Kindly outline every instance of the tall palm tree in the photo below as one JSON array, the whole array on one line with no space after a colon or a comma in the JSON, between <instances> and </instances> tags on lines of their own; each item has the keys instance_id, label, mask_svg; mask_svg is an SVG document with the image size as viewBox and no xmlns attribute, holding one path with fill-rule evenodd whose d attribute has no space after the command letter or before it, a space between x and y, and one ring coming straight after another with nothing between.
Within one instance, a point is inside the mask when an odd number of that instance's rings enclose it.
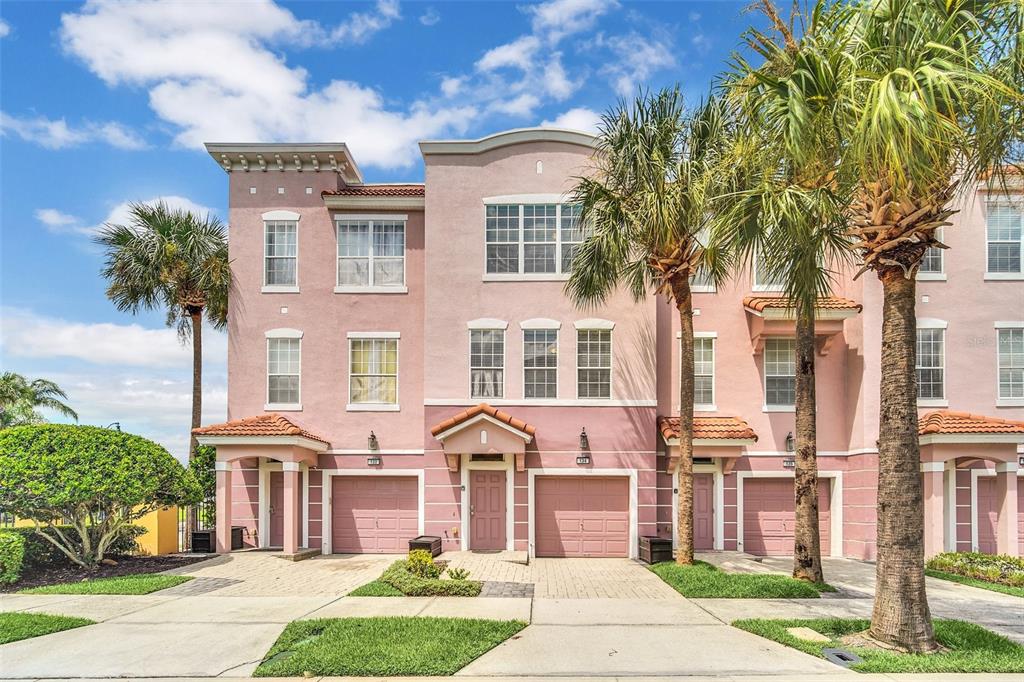
<instances>
[{"instance_id":1,"label":"tall palm tree","mask_svg":"<svg viewBox=\"0 0 1024 682\"><path fill-rule=\"evenodd\" d=\"M130 205L128 225L109 224L100 229L95 241L105 249L106 257L102 274L109 282L107 295L119 310L135 314L142 310L163 309L166 313L166 325L175 327L183 341L191 337L193 354L192 405L189 458L193 457L197 444L191 430L201 425L202 401L202 324L204 316L213 327L219 329L225 326L231 277L226 228L216 216L199 216L182 209L173 209L162 201L151 205L138 203Z\"/></svg>"},{"instance_id":2,"label":"tall palm tree","mask_svg":"<svg viewBox=\"0 0 1024 682\"><path fill-rule=\"evenodd\" d=\"M694 390L693 315L690 280L700 270L705 246L701 242L709 221L709 188L727 124L722 104L713 98L686 117L680 93L678 88L640 95L631 103L622 102L602 117L592 176L579 178L571 196L581 207L581 220L592 232L578 250L565 291L579 305L597 305L623 284L638 301L653 292L666 295L676 304L681 326L680 435L678 539L677 561L682 564L693 563L693 472L692 449Z\"/></svg>"},{"instance_id":3,"label":"tall palm tree","mask_svg":"<svg viewBox=\"0 0 1024 682\"><path fill-rule=\"evenodd\" d=\"M828 13L846 10L826 7L821 1L808 16L795 12L786 23L769 0L762 0L759 6L774 28L772 34L752 29L744 35L748 47L765 59L756 67L738 54L725 80L727 97L738 107L741 141L731 162L751 169L743 173L744 187L719 199L712 249L733 256L717 260L719 268L728 260L748 273L753 262L782 287L794 310L796 346L795 411L795 521L794 577L814 582L824 582L819 531L816 441L815 343L815 310L821 298L830 295L836 268L851 255L843 213L842 186L836 173L841 151L836 133L842 114L838 95L847 67L843 38L830 31L834 20Z\"/></svg>"},{"instance_id":4,"label":"tall palm tree","mask_svg":"<svg viewBox=\"0 0 1024 682\"><path fill-rule=\"evenodd\" d=\"M1009 160L1019 164L1024 104L1024 46L1021 42L1024 6L1019 0L872 0L859 3L849 25L852 32L851 56L857 71L843 97L851 115L843 161L856 180L851 229L865 271L874 271L883 289L877 531L877 584L870 634L880 640L917 653L936 650L924 582L923 507L916 397L915 354L916 350L915 277L927 248L942 247L935 234L957 210L950 205L961 194L973 194L979 180L1001 173Z\"/></svg>"},{"instance_id":5,"label":"tall palm tree","mask_svg":"<svg viewBox=\"0 0 1024 682\"><path fill-rule=\"evenodd\" d=\"M45 379L37 379L30 381L22 375L12 372L4 372L0 377L0 429L26 423L37 423L43 421L43 417L38 413L37 408L54 410L61 415L78 421L78 414L65 402L69 397L56 383Z\"/></svg>"}]
</instances>

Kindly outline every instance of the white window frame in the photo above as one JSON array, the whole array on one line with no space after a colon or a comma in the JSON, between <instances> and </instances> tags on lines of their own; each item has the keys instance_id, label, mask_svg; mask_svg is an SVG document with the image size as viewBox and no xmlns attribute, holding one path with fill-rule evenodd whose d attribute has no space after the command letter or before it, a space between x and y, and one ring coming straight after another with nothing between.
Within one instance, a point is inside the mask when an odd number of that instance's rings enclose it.
<instances>
[{"instance_id":1,"label":"white window frame","mask_svg":"<svg viewBox=\"0 0 1024 682\"><path fill-rule=\"evenodd\" d=\"M755 292L781 292L785 290L784 284L758 284L758 270L757 263L758 265L759 254L755 253L752 260L751 271L751 290Z\"/></svg>"},{"instance_id":2,"label":"white window frame","mask_svg":"<svg viewBox=\"0 0 1024 682\"><path fill-rule=\"evenodd\" d=\"M408 214L335 214L334 221L336 246L335 251L335 271L336 277L334 293L345 294L380 293L395 294L408 293L407 269L408 233ZM337 254L340 247L340 232L341 224L351 222L369 222L369 246L367 258L368 262L368 285L341 285L338 264L342 258ZM402 276L403 283L399 285L374 285L374 231L375 223L401 222L403 235L403 250L401 258L403 267ZM387 256L386 259L394 259L398 256Z\"/></svg>"},{"instance_id":3,"label":"white window frame","mask_svg":"<svg viewBox=\"0 0 1024 682\"><path fill-rule=\"evenodd\" d=\"M717 388L716 384L717 376L717 332L709 331L693 331L694 341L707 339L711 340L712 348L712 362L711 383L712 401L709 403L700 403L694 402L694 411L707 412L717 412ZM681 360L681 332L677 332L677 346L678 356ZM681 383L681 377L682 369L680 360L679 374L676 379Z\"/></svg>"},{"instance_id":4,"label":"white window frame","mask_svg":"<svg viewBox=\"0 0 1024 682\"><path fill-rule=\"evenodd\" d=\"M347 332L348 350L348 364L347 368L348 380L348 389L346 411L369 412L391 412L400 411L400 391L401 387L400 380L401 365L400 356L400 332L379 331L375 332ZM353 357L352 344L353 340L394 340L396 344L396 356L395 388L396 403L352 403L352 363Z\"/></svg>"},{"instance_id":5,"label":"white window frame","mask_svg":"<svg viewBox=\"0 0 1024 682\"><path fill-rule=\"evenodd\" d=\"M301 369L302 365L302 342L303 332L297 329L285 328L278 328L265 331L265 401L264 410L271 411L302 411L301 397L302 389ZM272 340L291 339L298 340L299 346L299 370L298 374L299 384L299 403L270 403L270 347ZM281 376L292 376L290 374Z\"/></svg>"},{"instance_id":6,"label":"white window frame","mask_svg":"<svg viewBox=\"0 0 1024 682\"><path fill-rule=\"evenodd\" d=\"M474 366L472 362L472 338L474 332L495 331L501 331L502 345L502 375L501 396L496 396L489 398L495 400L505 400L507 392L507 322L494 319L481 319L473 321L468 324L467 349L467 358L468 374L467 378L468 394L471 400L487 400L487 397L473 396L473 382L472 378ZM488 369L481 366L480 369Z\"/></svg>"},{"instance_id":7,"label":"white window frame","mask_svg":"<svg viewBox=\"0 0 1024 682\"><path fill-rule=\"evenodd\" d=\"M1024 206L1019 198L1001 197L1002 198L991 198L986 201L985 224L984 255L985 271L984 280L1024 280ZM988 234L989 209L995 206L1011 206L1017 208L1020 213L1021 227L1021 238L1019 244L1021 252L1020 257L1021 269L1017 272L992 272L988 271L989 263L989 257L988 250L990 242Z\"/></svg>"},{"instance_id":8,"label":"white window frame","mask_svg":"<svg viewBox=\"0 0 1024 682\"><path fill-rule=\"evenodd\" d=\"M571 273L562 271L562 209L564 205L572 205L563 195L542 195L517 195L485 198L483 215L484 237L482 281L567 281ZM550 273L528 273L524 271L525 262L524 218L525 208L529 205L552 205L556 206L555 225L555 271ZM488 265L487 250L488 244L486 231L487 219L487 208L500 205L516 206L518 210L518 272L504 273L490 273L487 269ZM552 242L528 242L532 244L549 244ZM564 244L575 245L583 242L565 242ZM494 242L498 244L512 244L512 242Z\"/></svg>"},{"instance_id":9,"label":"white window frame","mask_svg":"<svg viewBox=\"0 0 1024 682\"><path fill-rule=\"evenodd\" d=\"M559 379L560 344L560 333L557 327L525 326L521 326L523 349L522 355L523 359L522 365L523 375L522 374L523 398L526 400L558 400L560 393ZM556 350L555 358L556 362L554 368L546 367L534 367L528 369L541 370L554 370L555 378L555 396L531 397L526 396L527 381L526 352L526 335L530 332L539 332L554 332L554 342Z\"/></svg>"},{"instance_id":10,"label":"white window frame","mask_svg":"<svg viewBox=\"0 0 1024 682\"><path fill-rule=\"evenodd\" d=\"M574 322L575 331L574 358L574 379L576 400L582 400L606 401L613 399L615 392L615 383L614 379L615 369L615 357L614 322L606 320L592 318ZM585 398L580 396L579 363L579 331L608 331L609 335L609 397L601 397L589 396ZM586 369L604 369L600 368L590 367Z\"/></svg>"},{"instance_id":11,"label":"white window frame","mask_svg":"<svg viewBox=\"0 0 1024 682\"><path fill-rule=\"evenodd\" d=\"M999 336L1004 331L1020 331L1024 334L1024 321L997 321L994 326L996 330L996 394L997 398L996 403L997 407L1024 407L1024 398L1008 397L1004 397L1001 392L1002 388L1000 378L1000 374L1002 367L1000 363L999 342Z\"/></svg>"},{"instance_id":12,"label":"white window frame","mask_svg":"<svg viewBox=\"0 0 1024 682\"><path fill-rule=\"evenodd\" d=\"M916 402L918 407L948 407L947 376L947 336L946 331L948 327L948 321L931 318L922 318L917 320L916 326L917 330L942 330L941 340L942 346L941 358L942 384L943 398L918 398ZM919 368L917 355L915 351L915 377Z\"/></svg>"},{"instance_id":13,"label":"white window frame","mask_svg":"<svg viewBox=\"0 0 1024 682\"><path fill-rule=\"evenodd\" d=\"M301 215L293 211L279 210L273 210L262 214L263 228L262 236L263 240L263 253L261 281L261 293L299 293L299 238L298 227ZM291 285L272 285L267 283L267 259L270 257L267 252L267 227L270 222L291 222L295 224L295 283Z\"/></svg>"},{"instance_id":14,"label":"white window frame","mask_svg":"<svg viewBox=\"0 0 1024 682\"><path fill-rule=\"evenodd\" d=\"M786 336L773 336L765 339L765 346L762 352L763 400L762 412L795 412L795 408L796 360L796 346L794 337ZM774 374L768 375L767 347L770 342L778 340L788 340L793 342L793 359L794 371L793 375ZM794 403L790 405L774 404L769 404L767 399L768 391L768 382L767 380L769 376L778 377L792 376L794 381Z\"/></svg>"},{"instance_id":15,"label":"white window frame","mask_svg":"<svg viewBox=\"0 0 1024 682\"><path fill-rule=\"evenodd\" d=\"M939 261L939 270L935 272L924 272L919 268L917 272L917 281L947 281L947 276L945 266L945 250L937 247L929 247L929 250L934 249L938 253ZM936 239L941 242L944 240L944 227L938 227L935 232Z\"/></svg>"}]
</instances>

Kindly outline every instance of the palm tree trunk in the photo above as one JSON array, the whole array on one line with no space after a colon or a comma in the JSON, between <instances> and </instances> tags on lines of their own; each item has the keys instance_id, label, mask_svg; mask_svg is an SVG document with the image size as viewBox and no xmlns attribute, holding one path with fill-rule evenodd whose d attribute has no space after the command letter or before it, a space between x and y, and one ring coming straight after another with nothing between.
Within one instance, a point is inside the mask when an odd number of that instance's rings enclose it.
<instances>
[{"instance_id":1,"label":"palm tree trunk","mask_svg":"<svg viewBox=\"0 0 1024 682\"><path fill-rule=\"evenodd\" d=\"M795 427L796 431L795 486L795 540L793 577L817 583L824 582L822 566L819 528L818 477L816 454L815 328L814 312L800 311L797 316L796 329Z\"/></svg>"},{"instance_id":2,"label":"palm tree trunk","mask_svg":"<svg viewBox=\"0 0 1024 682\"><path fill-rule=\"evenodd\" d=\"M904 276L901 268L886 268L879 271L884 293L881 358L878 491L877 498L877 553L875 598L869 634L876 639L913 652L930 652L936 649L924 578L924 516L916 399L917 393L915 366L916 355L915 280Z\"/></svg>"},{"instance_id":3,"label":"palm tree trunk","mask_svg":"<svg viewBox=\"0 0 1024 682\"><path fill-rule=\"evenodd\" d=\"M688 275L684 274L673 278L671 282L671 289L680 319L681 332L679 416L680 427L679 432L678 493L678 515L676 560L678 564L687 565L694 563L693 510L693 453L692 449L694 398L694 355L692 299Z\"/></svg>"},{"instance_id":4,"label":"palm tree trunk","mask_svg":"<svg viewBox=\"0 0 1024 682\"><path fill-rule=\"evenodd\" d=\"M195 456L198 445L197 437L191 431L201 426L202 412L202 309L190 308L189 313L191 319L193 360L192 407L189 451L188 458L190 462ZM191 531L198 529L196 509L195 505L188 505L186 515L186 549L191 549Z\"/></svg>"}]
</instances>

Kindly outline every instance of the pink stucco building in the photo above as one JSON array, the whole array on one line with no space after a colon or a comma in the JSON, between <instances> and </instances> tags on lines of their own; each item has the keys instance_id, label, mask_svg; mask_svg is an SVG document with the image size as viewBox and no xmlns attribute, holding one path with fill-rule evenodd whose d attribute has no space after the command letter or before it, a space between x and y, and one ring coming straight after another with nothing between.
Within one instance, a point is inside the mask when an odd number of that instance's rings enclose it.
<instances>
[{"instance_id":1,"label":"pink stucco building","mask_svg":"<svg viewBox=\"0 0 1024 682\"><path fill-rule=\"evenodd\" d=\"M478 139L421 142L426 179L418 184L367 184L345 144L209 144L208 153L227 171L234 284L229 317L229 422L199 429L201 442L217 446L218 546L225 552L230 526L243 526L249 546L282 547L285 553L402 552L417 534L441 536L444 549L519 550L538 556L636 556L639 535L674 536L679 350L675 308L653 296L637 304L623 292L596 309L579 310L562 292L573 250L585 236L565 195L594 152L594 138L579 132L528 128ZM1024 419L1024 264L1021 202L981 187L970 196L943 238L953 251L930 253L919 283L918 366L928 553L950 549L1021 553L1024 548L1024 485L1018 486ZM793 320L772 283L753 272L716 289L696 283L697 389L695 520L698 549L786 555L792 551ZM874 557L881 291L873 277L843 278L818 311L818 432L822 549L833 556Z\"/></svg>"}]
</instances>

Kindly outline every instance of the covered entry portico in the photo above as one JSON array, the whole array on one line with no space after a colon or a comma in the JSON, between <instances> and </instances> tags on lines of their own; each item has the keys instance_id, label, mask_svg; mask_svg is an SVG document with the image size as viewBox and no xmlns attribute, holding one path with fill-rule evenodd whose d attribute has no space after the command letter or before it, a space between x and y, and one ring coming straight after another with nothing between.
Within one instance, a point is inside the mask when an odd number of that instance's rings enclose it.
<instances>
[{"instance_id":1,"label":"covered entry portico","mask_svg":"<svg viewBox=\"0 0 1024 682\"><path fill-rule=\"evenodd\" d=\"M303 494L303 481L308 481L309 469L317 467L317 454L328 449L329 445L325 440L306 431L281 415L272 413L195 429L199 443L216 447L216 521L217 553L231 552L231 530L233 524L236 464L243 460L259 461L258 510L255 527L259 546L266 549L272 545L272 525L279 519L283 527L280 542L284 555L293 557L306 550L302 521L304 517L303 506L309 501ZM275 490L271 477L281 471L280 490ZM280 499L280 509L274 508L272 500L279 497Z\"/></svg>"}]
</instances>

